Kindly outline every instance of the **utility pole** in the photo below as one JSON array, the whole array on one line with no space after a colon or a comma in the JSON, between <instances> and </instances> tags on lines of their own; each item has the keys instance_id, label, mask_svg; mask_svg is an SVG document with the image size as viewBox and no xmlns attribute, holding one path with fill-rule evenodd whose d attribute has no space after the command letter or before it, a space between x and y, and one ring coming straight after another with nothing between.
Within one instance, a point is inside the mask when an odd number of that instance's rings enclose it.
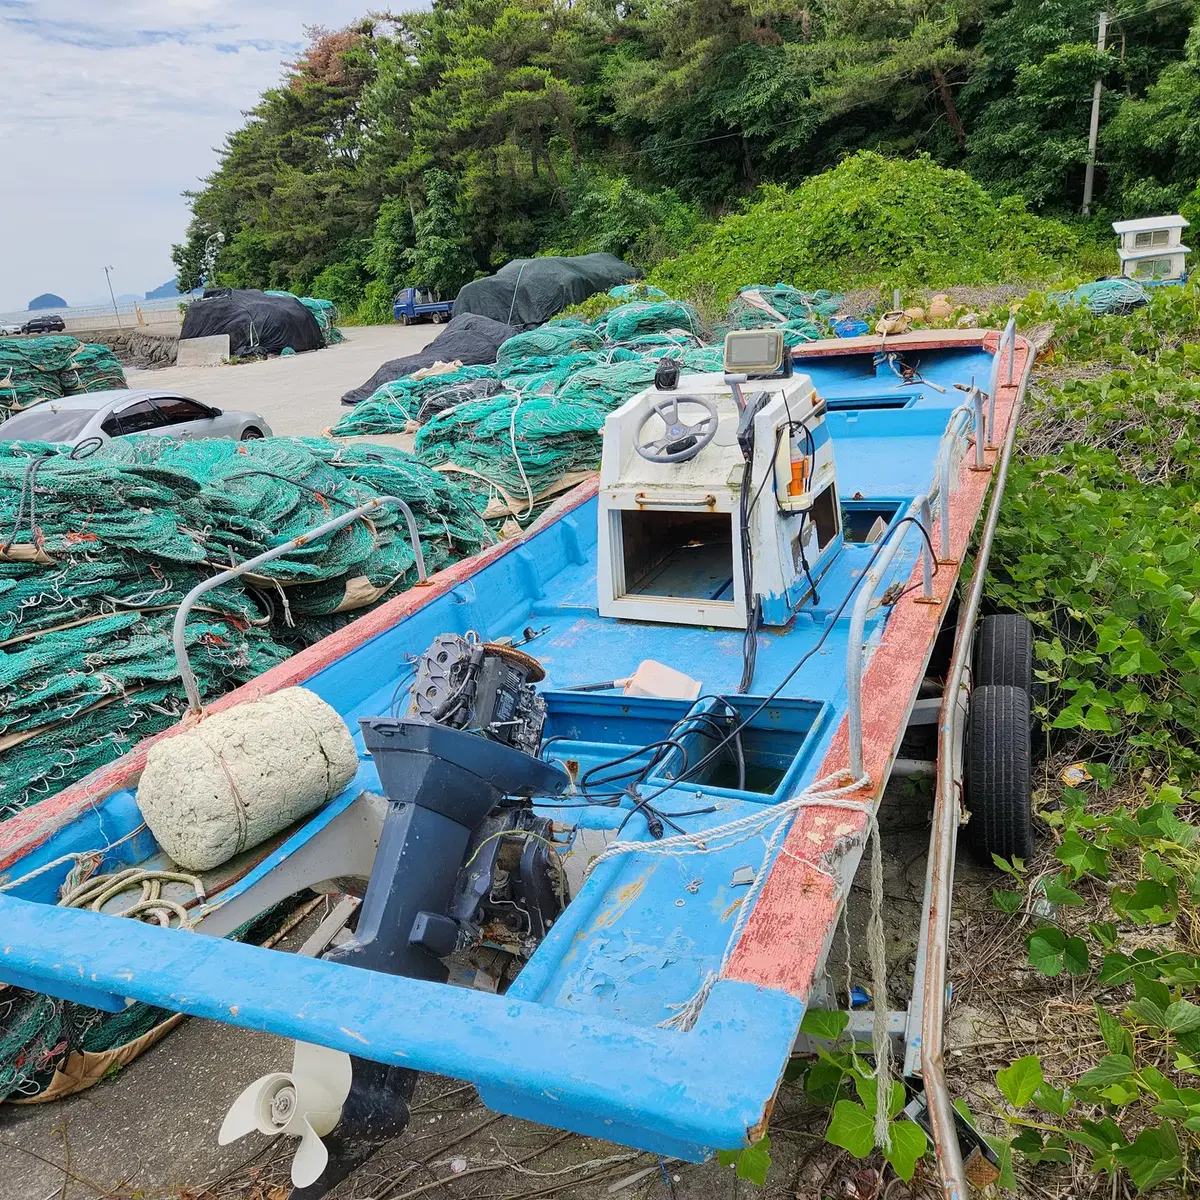
<instances>
[{"instance_id":1,"label":"utility pole","mask_svg":"<svg viewBox=\"0 0 1200 1200\"><path fill-rule=\"evenodd\" d=\"M122 327L119 310L117 304L111 282L111 274L112 266L105 266L104 268L116 319L117 319L118 327Z\"/></svg>"},{"instance_id":2,"label":"utility pole","mask_svg":"<svg viewBox=\"0 0 1200 1200\"><path fill-rule=\"evenodd\" d=\"M1102 76L1095 79L1089 133L1089 151L1085 174L1082 210L1084 216L1090 215L1094 181L1102 89ZM1098 54L1103 54L1105 50L1108 17L1108 13L1102 10L1099 14L1098 36L1096 49Z\"/></svg>"}]
</instances>

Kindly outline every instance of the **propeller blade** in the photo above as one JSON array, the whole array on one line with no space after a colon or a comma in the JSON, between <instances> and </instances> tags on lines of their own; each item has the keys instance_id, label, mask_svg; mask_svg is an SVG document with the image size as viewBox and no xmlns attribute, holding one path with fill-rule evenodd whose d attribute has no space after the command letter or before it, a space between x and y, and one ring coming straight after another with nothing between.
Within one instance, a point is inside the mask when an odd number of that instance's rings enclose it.
<instances>
[{"instance_id":1,"label":"propeller blade","mask_svg":"<svg viewBox=\"0 0 1200 1200\"><path fill-rule=\"evenodd\" d=\"M305 1120L302 1124L301 1139L292 1163L291 1176L294 1185L298 1188L303 1188L315 1183L324 1171L329 1159L328 1152L324 1144L310 1124Z\"/></svg>"},{"instance_id":2,"label":"propeller blade","mask_svg":"<svg viewBox=\"0 0 1200 1200\"><path fill-rule=\"evenodd\" d=\"M296 1042L293 1056L292 1081L296 1091L298 1113L340 1111L352 1086L353 1070L350 1056L343 1052L315 1044Z\"/></svg>"},{"instance_id":3,"label":"propeller blade","mask_svg":"<svg viewBox=\"0 0 1200 1200\"><path fill-rule=\"evenodd\" d=\"M218 1135L219 1145L225 1145L255 1131L266 1133L278 1132L270 1122L265 1120L262 1113L262 1099L276 1083L288 1080L288 1075L281 1073L271 1073L252 1082L237 1097L225 1116Z\"/></svg>"}]
</instances>

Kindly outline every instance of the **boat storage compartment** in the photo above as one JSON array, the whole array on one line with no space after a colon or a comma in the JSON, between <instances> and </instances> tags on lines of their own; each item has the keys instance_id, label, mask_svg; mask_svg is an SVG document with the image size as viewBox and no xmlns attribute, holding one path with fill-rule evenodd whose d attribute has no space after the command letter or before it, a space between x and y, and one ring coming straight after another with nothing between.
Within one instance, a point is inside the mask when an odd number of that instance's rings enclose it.
<instances>
[{"instance_id":1,"label":"boat storage compartment","mask_svg":"<svg viewBox=\"0 0 1200 1200\"><path fill-rule=\"evenodd\" d=\"M730 513L659 510L626 510L613 514L620 523L620 545L623 557L624 594L714 601L731 600L734 570L732 525Z\"/></svg>"},{"instance_id":2,"label":"boat storage compartment","mask_svg":"<svg viewBox=\"0 0 1200 1200\"><path fill-rule=\"evenodd\" d=\"M897 518L902 508L906 508L911 500L843 500L841 507L844 536L847 543L865 544L876 543Z\"/></svg>"},{"instance_id":3,"label":"boat storage compartment","mask_svg":"<svg viewBox=\"0 0 1200 1200\"><path fill-rule=\"evenodd\" d=\"M790 698L776 698L758 713L763 697L739 696L725 699L710 699L673 735L685 748L688 767L692 768L714 750L739 721L751 718L739 735L745 778L740 781L737 745L732 739L700 770L686 775L687 784L751 799L783 799L805 767L812 745L816 742L825 723L827 706L821 702ZM676 749L651 776L651 782L666 783L679 776L684 767L681 754Z\"/></svg>"},{"instance_id":4,"label":"boat storage compartment","mask_svg":"<svg viewBox=\"0 0 1200 1200\"><path fill-rule=\"evenodd\" d=\"M630 751L662 740L670 735L671 728L696 707L695 702L613 694L548 690L541 693L547 707L543 736L543 748L553 741L545 758L578 761L581 770L621 757ZM615 771L627 768L629 777L651 760L653 750L621 764Z\"/></svg>"}]
</instances>

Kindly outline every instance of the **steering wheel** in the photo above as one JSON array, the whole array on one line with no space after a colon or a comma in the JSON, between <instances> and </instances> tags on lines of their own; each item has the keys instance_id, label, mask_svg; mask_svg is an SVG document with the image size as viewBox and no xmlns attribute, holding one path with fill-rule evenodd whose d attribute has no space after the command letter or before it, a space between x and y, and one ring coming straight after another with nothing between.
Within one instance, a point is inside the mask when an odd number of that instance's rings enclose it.
<instances>
[{"instance_id":1,"label":"steering wheel","mask_svg":"<svg viewBox=\"0 0 1200 1200\"><path fill-rule=\"evenodd\" d=\"M685 462L695 458L713 439L718 429L719 415L715 403L705 397L673 395L656 400L648 398L635 435L634 448L640 456L652 463L667 464ZM703 409L706 415L693 425L685 424L680 415L680 403L693 405ZM656 414L665 425L665 432L654 440L642 440L646 425Z\"/></svg>"}]
</instances>

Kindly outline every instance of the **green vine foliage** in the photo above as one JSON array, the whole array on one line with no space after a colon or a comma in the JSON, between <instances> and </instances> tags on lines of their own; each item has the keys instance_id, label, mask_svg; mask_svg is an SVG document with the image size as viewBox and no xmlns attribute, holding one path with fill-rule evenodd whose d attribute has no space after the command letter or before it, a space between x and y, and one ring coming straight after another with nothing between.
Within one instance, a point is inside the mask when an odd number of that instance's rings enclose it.
<instances>
[{"instance_id":1,"label":"green vine foliage","mask_svg":"<svg viewBox=\"0 0 1200 1200\"><path fill-rule=\"evenodd\" d=\"M1001 1116L1015 1133L1009 1144L1034 1171L1042 1163L1089 1161L1093 1169L1146 1190L1165 1183L1188 1186L1200 1142L1200 965L1195 929L1200 853L1195 817L1200 781L1200 352L1200 294L1193 286L1158 290L1149 305L1126 316L1097 316L1032 295L1017 314L1022 324L1055 320L1055 339L1042 361L1042 386L1032 388L1018 456L1012 467L991 567L990 594L997 607L1025 613L1035 624L1036 711L1048 748L1090 759L1078 787L1056 786L1041 797L1041 817L1054 840L1036 864L998 862L1010 885L993 891L995 907L1026 925L1027 965L1044 976L1069 980L1074 995L1093 997L1100 1052L1071 1079L1048 1080L1037 1055L1024 1056L996 1074ZM1093 363L1085 378L1063 378Z\"/></svg>"}]
</instances>

